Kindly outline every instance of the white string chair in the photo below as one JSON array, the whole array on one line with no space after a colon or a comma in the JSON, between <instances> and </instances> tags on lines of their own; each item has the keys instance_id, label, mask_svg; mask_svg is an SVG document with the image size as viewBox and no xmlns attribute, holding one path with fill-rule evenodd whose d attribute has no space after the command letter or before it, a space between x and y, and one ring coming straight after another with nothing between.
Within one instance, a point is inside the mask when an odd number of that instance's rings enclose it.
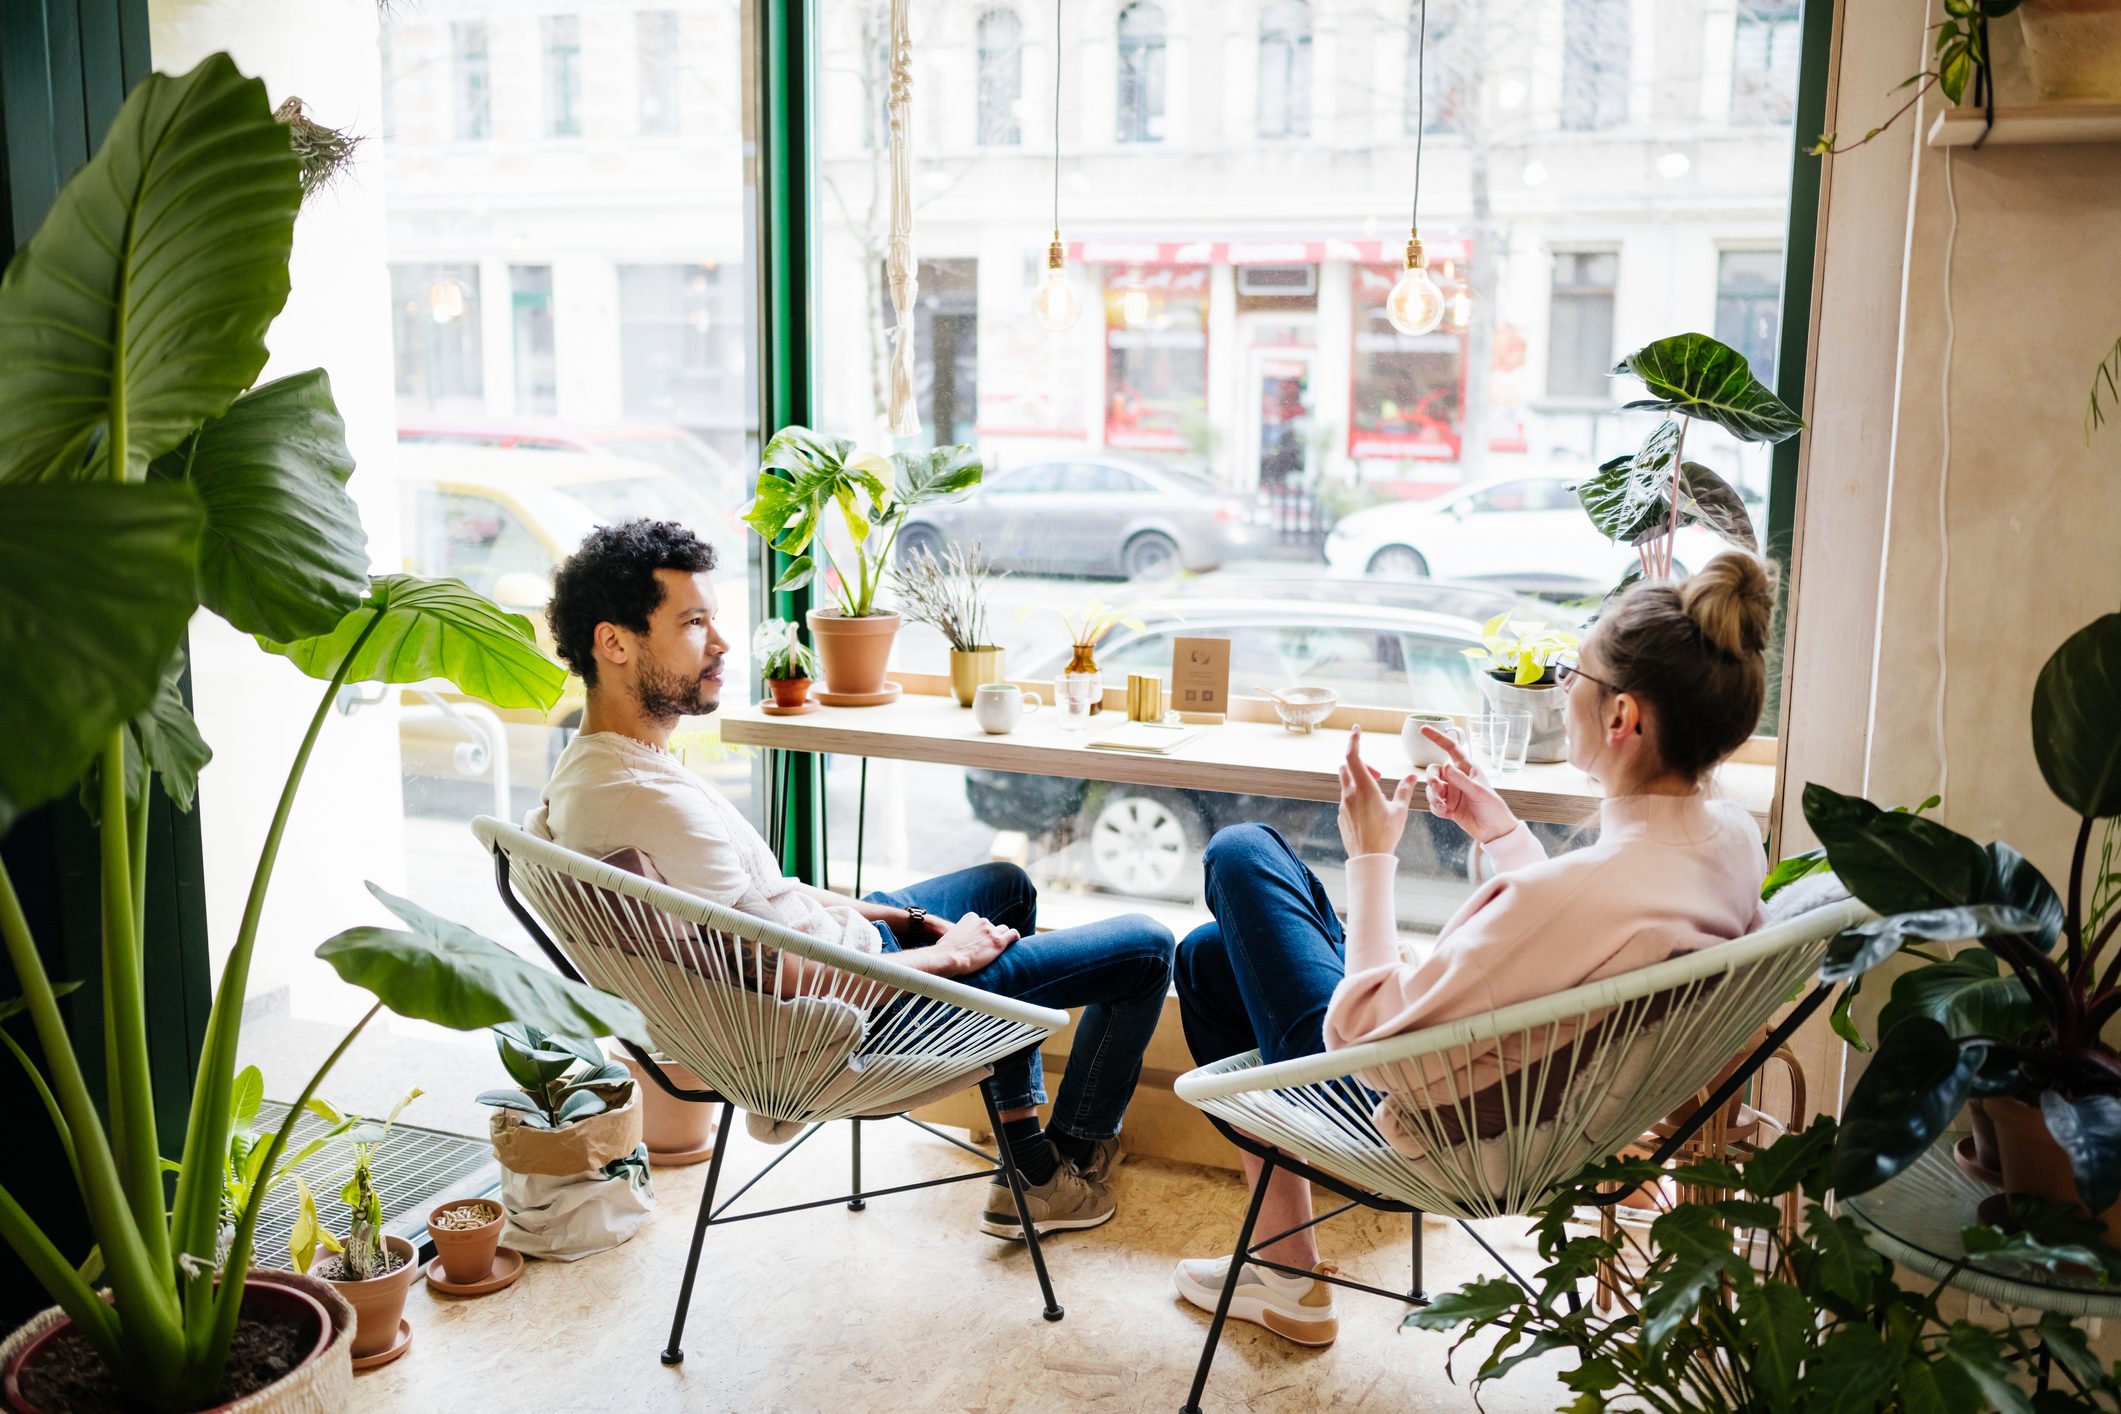
<instances>
[{"instance_id":1,"label":"white string chair","mask_svg":"<svg viewBox=\"0 0 2121 1414\"><path fill-rule=\"evenodd\" d=\"M1815 975L1833 936L1874 915L1860 903L1844 900L1749 935L1552 995L1374 1042L1266 1065L1257 1050L1204 1065L1177 1078L1175 1091L1266 1164L1232 1262L1253 1259L1252 1227L1272 1168L1294 1168L1363 1205L1416 1213L1416 1288L1419 1284L1419 1213L1469 1220L1523 1214L1586 1164L1610 1157L1707 1085ZM1673 1143L1674 1147L1724 1104L1832 990L1822 983L1765 1039ZM1223 1321L1218 1312L1186 1409L1197 1409Z\"/></svg>"},{"instance_id":2,"label":"white string chair","mask_svg":"<svg viewBox=\"0 0 2121 1414\"><path fill-rule=\"evenodd\" d=\"M636 1004L658 1052L690 1069L707 1089L678 1091L645 1052L634 1051L653 1079L681 1098L724 1102L767 1122L768 1138L808 1137L825 1121L888 1117L979 1084L987 1101L1001 1157L970 1149L1000 1168L1015 1194L1050 1320L1060 1319L1034 1231L1022 1206L1020 1177L1008 1157L988 1080L995 1062L1040 1043L1067 1024L1067 1014L917 971L889 958L808 936L573 851L500 820L483 816L473 821L473 833L493 853L502 899L562 970ZM731 1116L725 1107L665 1363L682 1360L680 1340L703 1234L749 1187L713 1207ZM858 1211L867 1196L987 1176L981 1171L881 1190L860 1191L859 1126L855 1130L855 1192L845 1199ZM843 1201L833 1198L769 1211L775 1213Z\"/></svg>"}]
</instances>

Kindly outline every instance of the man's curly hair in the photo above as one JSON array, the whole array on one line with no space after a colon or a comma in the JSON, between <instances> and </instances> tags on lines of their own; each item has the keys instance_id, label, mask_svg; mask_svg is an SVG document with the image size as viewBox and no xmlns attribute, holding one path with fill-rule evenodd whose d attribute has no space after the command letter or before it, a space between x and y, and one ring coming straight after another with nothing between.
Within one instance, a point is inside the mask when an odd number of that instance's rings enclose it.
<instances>
[{"instance_id":1,"label":"man's curly hair","mask_svg":"<svg viewBox=\"0 0 2121 1414\"><path fill-rule=\"evenodd\" d=\"M652 615L665 597L655 571L666 569L699 574L716 566L716 551L681 523L641 518L593 530L557 570L546 614L559 657L588 684L596 684L596 667L593 644L597 624L609 622L645 635Z\"/></svg>"}]
</instances>

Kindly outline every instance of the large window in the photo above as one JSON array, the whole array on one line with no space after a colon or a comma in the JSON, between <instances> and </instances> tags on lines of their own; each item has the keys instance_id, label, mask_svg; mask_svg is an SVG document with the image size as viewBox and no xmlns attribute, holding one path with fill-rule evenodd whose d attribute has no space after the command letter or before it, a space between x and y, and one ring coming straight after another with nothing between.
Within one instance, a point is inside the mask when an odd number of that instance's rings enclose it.
<instances>
[{"instance_id":1,"label":"large window","mask_svg":"<svg viewBox=\"0 0 2121 1414\"><path fill-rule=\"evenodd\" d=\"M1122 142L1155 142L1163 140L1166 97L1166 17L1161 7L1146 0L1137 0L1121 9L1118 19L1117 116L1118 139Z\"/></svg>"},{"instance_id":2,"label":"large window","mask_svg":"<svg viewBox=\"0 0 2121 1414\"><path fill-rule=\"evenodd\" d=\"M554 314L553 274L551 265L510 267L511 311L515 381L515 411L535 415L552 415L558 411L557 353Z\"/></svg>"},{"instance_id":3,"label":"large window","mask_svg":"<svg viewBox=\"0 0 2121 1414\"><path fill-rule=\"evenodd\" d=\"M406 411L476 412L484 406L484 371L479 266L467 263L391 265L390 269L396 393L399 407Z\"/></svg>"},{"instance_id":4,"label":"large window","mask_svg":"<svg viewBox=\"0 0 2121 1414\"><path fill-rule=\"evenodd\" d=\"M1547 372L1547 395L1554 399L1610 399L1612 385L1609 373L1615 353L1613 346L1618 256L1610 252L1563 252L1553 256Z\"/></svg>"},{"instance_id":5,"label":"large window","mask_svg":"<svg viewBox=\"0 0 2121 1414\"><path fill-rule=\"evenodd\" d=\"M1312 51L1311 9L1305 0L1274 0L1261 11L1258 64L1258 133L1263 138L1307 137L1310 131Z\"/></svg>"},{"instance_id":6,"label":"large window","mask_svg":"<svg viewBox=\"0 0 2121 1414\"><path fill-rule=\"evenodd\" d=\"M463 140L485 140L490 134L492 119L491 67L488 46L488 27L486 21L463 21L451 25L453 44L454 131L457 138Z\"/></svg>"},{"instance_id":7,"label":"large window","mask_svg":"<svg viewBox=\"0 0 2121 1414\"><path fill-rule=\"evenodd\" d=\"M582 62L580 19L577 15L549 16L543 21L545 122L547 136L576 137L582 134L581 106Z\"/></svg>"},{"instance_id":8,"label":"large window","mask_svg":"<svg viewBox=\"0 0 2121 1414\"><path fill-rule=\"evenodd\" d=\"M680 81L682 60L679 51L679 11L663 9L641 11L635 18L638 129L642 135L670 135L681 131Z\"/></svg>"},{"instance_id":9,"label":"large window","mask_svg":"<svg viewBox=\"0 0 2121 1414\"><path fill-rule=\"evenodd\" d=\"M1784 261L1780 250L1726 250L1719 254L1714 336L1747 356L1756 377L1772 387L1779 330L1781 282Z\"/></svg>"},{"instance_id":10,"label":"large window","mask_svg":"<svg viewBox=\"0 0 2121 1414\"><path fill-rule=\"evenodd\" d=\"M1629 0L1564 0L1560 124L1564 129L1589 130L1614 127L1627 122L1631 55Z\"/></svg>"},{"instance_id":11,"label":"large window","mask_svg":"<svg viewBox=\"0 0 2121 1414\"><path fill-rule=\"evenodd\" d=\"M745 376L748 354L742 290L734 277L741 273L711 261L685 263L626 265L618 266L619 338L624 414L629 418L680 425L718 450L731 464L741 459Z\"/></svg>"},{"instance_id":12,"label":"large window","mask_svg":"<svg viewBox=\"0 0 2121 1414\"><path fill-rule=\"evenodd\" d=\"M1023 94L1023 26L1014 11L997 9L983 13L978 24L977 122L979 143L990 146L1013 146L1021 143L1023 134L1020 106Z\"/></svg>"},{"instance_id":13,"label":"large window","mask_svg":"<svg viewBox=\"0 0 2121 1414\"><path fill-rule=\"evenodd\" d=\"M1801 27L1800 5L1776 0L1741 0L1735 20L1732 55L1731 122L1735 125L1783 126L1792 122L1796 95Z\"/></svg>"}]
</instances>

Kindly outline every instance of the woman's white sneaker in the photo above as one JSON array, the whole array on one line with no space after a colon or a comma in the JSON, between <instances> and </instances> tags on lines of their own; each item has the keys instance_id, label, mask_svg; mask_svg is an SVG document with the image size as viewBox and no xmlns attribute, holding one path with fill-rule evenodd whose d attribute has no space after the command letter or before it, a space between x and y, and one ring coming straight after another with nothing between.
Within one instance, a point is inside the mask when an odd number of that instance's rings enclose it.
<instances>
[{"instance_id":1,"label":"woman's white sneaker","mask_svg":"<svg viewBox=\"0 0 2121 1414\"><path fill-rule=\"evenodd\" d=\"M1287 1275L1247 1262L1243 1267L1228 1307L1228 1317L1257 1324L1293 1342L1311 1347L1331 1344L1338 1336L1338 1321L1331 1283ZM1223 1283L1231 1265L1228 1258L1181 1259L1174 1271L1174 1284L1179 1294L1192 1304L1212 1313L1220 1301ZM1321 1275L1335 1275L1337 1268L1323 1261L1314 1270Z\"/></svg>"}]
</instances>

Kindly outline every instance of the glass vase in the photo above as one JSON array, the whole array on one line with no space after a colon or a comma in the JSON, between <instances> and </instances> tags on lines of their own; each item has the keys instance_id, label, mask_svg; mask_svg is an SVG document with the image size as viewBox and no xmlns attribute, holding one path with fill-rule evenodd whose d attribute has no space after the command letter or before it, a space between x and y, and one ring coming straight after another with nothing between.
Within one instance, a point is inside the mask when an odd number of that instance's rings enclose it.
<instances>
[{"instance_id":1,"label":"glass vase","mask_svg":"<svg viewBox=\"0 0 2121 1414\"><path fill-rule=\"evenodd\" d=\"M1094 656L1095 644L1087 642L1078 642L1073 645L1071 656L1063 672L1073 678L1089 677L1093 684L1090 712L1094 714L1102 710L1102 694L1101 673Z\"/></svg>"}]
</instances>

